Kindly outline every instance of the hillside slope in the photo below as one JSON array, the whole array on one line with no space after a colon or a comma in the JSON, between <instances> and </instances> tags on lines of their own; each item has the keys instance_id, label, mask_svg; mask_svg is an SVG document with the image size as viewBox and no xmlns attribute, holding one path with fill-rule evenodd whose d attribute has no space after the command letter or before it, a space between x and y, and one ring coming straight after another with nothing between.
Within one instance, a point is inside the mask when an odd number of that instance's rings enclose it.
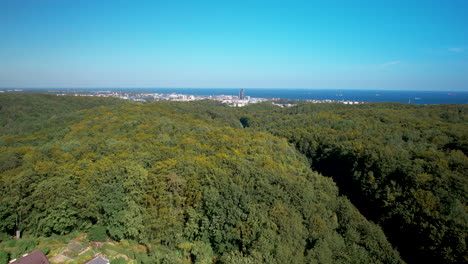
<instances>
[{"instance_id":1,"label":"hillside slope","mask_svg":"<svg viewBox=\"0 0 468 264\"><path fill-rule=\"evenodd\" d=\"M347 196L367 218L381 225L394 246L398 248L404 259L411 263L468 263L467 244L468 216L467 212L468 168L468 126L467 121L468 105L440 105L422 106L399 104L368 104L356 106L350 106L338 104L304 104L286 109L275 108L269 105L253 105L241 110L241 115L249 130L266 131L286 139L308 158L312 169L332 178L337 184L341 193Z\"/></svg>"},{"instance_id":2,"label":"hillside slope","mask_svg":"<svg viewBox=\"0 0 468 264\"><path fill-rule=\"evenodd\" d=\"M402 263L398 253L391 246L378 226L366 220L346 198L339 196L337 188L332 180L311 171L307 160L284 139L276 137L267 132L243 129L231 119L220 118L201 103L150 103L149 104L121 103L72 110L67 122L49 123L52 117L44 118L44 124L34 131L13 129L24 125L28 118L8 121L8 131L16 131L16 134L4 132L0 137L1 164L0 177L0 232L14 234L16 218L24 234L43 236L89 230L94 225L104 226L113 240L132 239L148 247L147 263L171 262L222 263ZM74 102L75 98L65 97L46 98L61 105L63 101ZM15 104L27 104L36 97L22 97ZM32 114L44 111L41 104L35 104ZM0 117L5 120L5 111L1 108ZM230 111L220 106L220 113Z\"/></svg>"}]
</instances>

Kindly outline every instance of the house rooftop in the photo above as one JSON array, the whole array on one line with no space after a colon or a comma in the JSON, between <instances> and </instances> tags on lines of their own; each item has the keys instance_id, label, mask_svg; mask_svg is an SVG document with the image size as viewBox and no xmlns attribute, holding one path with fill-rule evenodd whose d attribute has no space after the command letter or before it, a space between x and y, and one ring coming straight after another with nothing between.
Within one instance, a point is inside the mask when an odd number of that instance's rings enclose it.
<instances>
[{"instance_id":1,"label":"house rooftop","mask_svg":"<svg viewBox=\"0 0 468 264\"><path fill-rule=\"evenodd\" d=\"M9 264L50 264L50 263L46 257L42 252L40 249L37 250L28 254L23 255L21 258L15 259L9 262Z\"/></svg>"},{"instance_id":2,"label":"house rooftop","mask_svg":"<svg viewBox=\"0 0 468 264\"><path fill-rule=\"evenodd\" d=\"M108 264L110 263L109 260L103 257L96 257L84 263L87 264Z\"/></svg>"}]
</instances>

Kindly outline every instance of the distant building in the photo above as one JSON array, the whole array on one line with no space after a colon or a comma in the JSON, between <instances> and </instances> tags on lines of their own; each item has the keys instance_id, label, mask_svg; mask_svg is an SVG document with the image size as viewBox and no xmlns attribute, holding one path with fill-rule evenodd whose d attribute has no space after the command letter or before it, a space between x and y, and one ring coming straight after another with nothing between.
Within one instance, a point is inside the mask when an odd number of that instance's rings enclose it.
<instances>
[{"instance_id":1,"label":"distant building","mask_svg":"<svg viewBox=\"0 0 468 264\"><path fill-rule=\"evenodd\" d=\"M243 89L241 89L239 93L239 98L240 100L244 100L245 98L245 90Z\"/></svg>"},{"instance_id":2,"label":"distant building","mask_svg":"<svg viewBox=\"0 0 468 264\"><path fill-rule=\"evenodd\" d=\"M21 258L15 259L9 262L9 264L50 264L50 263L46 257L42 252L40 249L37 250L31 253L23 255Z\"/></svg>"}]
</instances>

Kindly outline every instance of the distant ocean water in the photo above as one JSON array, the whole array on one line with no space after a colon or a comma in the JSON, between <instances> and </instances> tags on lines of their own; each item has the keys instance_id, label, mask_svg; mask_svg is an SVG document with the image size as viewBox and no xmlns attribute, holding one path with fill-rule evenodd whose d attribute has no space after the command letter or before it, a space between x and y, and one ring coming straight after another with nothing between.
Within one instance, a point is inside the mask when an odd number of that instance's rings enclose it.
<instances>
[{"instance_id":1,"label":"distant ocean water","mask_svg":"<svg viewBox=\"0 0 468 264\"><path fill-rule=\"evenodd\" d=\"M391 102L421 104L419 105L430 104L468 104L468 91L431 91L415 90L411 91L405 90L349 90L345 89L341 90L309 89L274 89L244 88L246 96L261 98L276 98L306 100L325 100L348 101L375 102ZM102 88L94 89L69 89L72 90L92 90L139 91L146 91L156 93L173 93L202 96L219 95L238 95L241 89L229 88L158 88L143 88L139 89L135 88L112 89ZM55 90L66 90L56 88Z\"/></svg>"},{"instance_id":2,"label":"distant ocean water","mask_svg":"<svg viewBox=\"0 0 468 264\"><path fill-rule=\"evenodd\" d=\"M375 102L393 102L406 103L410 102L414 104L468 104L468 91L414 91L382 90L324 90L302 89L265 89L245 88L245 96L261 98L278 98L287 99L310 100L314 99L321 100L352 101ZM215 95L238 95L240 89L184 88L159 88L155 89L141 89L143 90L158 93L175 93L204 96Z\"/></svg>"}]
</instances>

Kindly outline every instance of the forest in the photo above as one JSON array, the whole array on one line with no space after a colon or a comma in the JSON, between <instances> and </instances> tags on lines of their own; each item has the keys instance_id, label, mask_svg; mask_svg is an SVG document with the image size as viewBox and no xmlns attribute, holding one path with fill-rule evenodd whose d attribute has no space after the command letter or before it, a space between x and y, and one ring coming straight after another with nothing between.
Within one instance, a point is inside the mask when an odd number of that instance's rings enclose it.
<instances>
[{"instance_id":1,"label":"forest","mask_svg":"<svg viewBox=\"0 0 468 264\"><path fill-rule=\"evenodd\" d=\"M7 245L19 229L24 239L39 239L103 230L104 236L113 241L132 241L146 249L134 255L137 263L467 263L467 216L468 129L466 119L468 107L464 105L363 104L355 105L305 103L283 109L268 103L232 108L213 101L179 102L132 102L121 99L22 94L0 94L0 263L19 256L25 252L11 250Z\"/></svg>"}]
</instances>

